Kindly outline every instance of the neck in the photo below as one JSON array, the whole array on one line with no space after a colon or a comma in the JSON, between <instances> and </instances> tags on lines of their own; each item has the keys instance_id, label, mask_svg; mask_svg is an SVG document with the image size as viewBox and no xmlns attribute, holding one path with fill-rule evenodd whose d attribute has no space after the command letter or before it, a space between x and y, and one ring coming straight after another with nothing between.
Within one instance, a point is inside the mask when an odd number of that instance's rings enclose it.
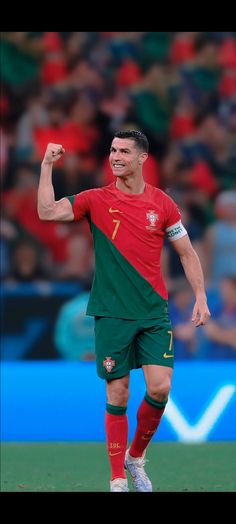
<instances>
[{"instance_id":1,"label":"neck","mask_svg":"<svg viewBox=\"0 0 236 524\"><path fill-rule=\"evenodd\" d=\"M120 190L125 193L134 194L141 194L144 192L145 188L145 182L142 175L140 175L140 177L130 175L126 177L121 177L117 178L116 183L116 188Z\"/></svg>"}]
</instances>

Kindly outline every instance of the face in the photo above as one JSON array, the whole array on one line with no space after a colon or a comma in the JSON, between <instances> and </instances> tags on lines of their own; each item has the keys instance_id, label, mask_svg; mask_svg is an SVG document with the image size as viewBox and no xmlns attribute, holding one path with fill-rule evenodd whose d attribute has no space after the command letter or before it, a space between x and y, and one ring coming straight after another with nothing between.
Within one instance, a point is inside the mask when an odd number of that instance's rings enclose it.
<instances>
[{"instance_id":1,"label":"face","mask_svg":"<svg viewBox=\"0 0 236 524\"><path fill-rule=\"evenodd\" d=\"M132 175L141 171L142 165L147 158L147 154L142 152L135 146L135 142L131 139L123 139L115 137L112 142L110 152L109 160L113 173L116 177L120 177Z\"/></svg>"}]
</instances>

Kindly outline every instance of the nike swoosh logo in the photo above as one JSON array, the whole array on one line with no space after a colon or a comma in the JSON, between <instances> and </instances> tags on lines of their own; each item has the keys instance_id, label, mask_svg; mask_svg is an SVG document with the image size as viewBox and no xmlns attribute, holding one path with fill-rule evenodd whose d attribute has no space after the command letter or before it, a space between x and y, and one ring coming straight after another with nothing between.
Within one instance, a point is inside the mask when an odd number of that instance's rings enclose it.
<instances>
[{"instance_id":1,"label":"nike swoosh logo","mask_svg":"<svg viewBox=\"0 0 236 524\"><path fill-rule=\"evenodd\" d=\"M109 452L109 456L113 456L118 455L122 453L122 451L118 451L120 452L113 453Z\"/></svg>"},{"instance_id":2,"label":"nike swoosh logo","mask_svg":"<svg viewBox=\"0 0 236 524\"><path fill-rule=\"evenodd\" d=\"M111 206L109 209L109 213L121 213L122 215L122 212L121 211L117 209L113 209Z\"/></svg>"},{"instance_id":3,"label":"nike swoosh logo","mask_svg":"<svg viewBox=\"0 0 236 524\"><path fill-rule=\"evenodd\" d=\"M169 355L165 353L163 355L164 358L172 358L175 356L173 355Z\"/></svg>"},{"instance_id":4,"label":"nike swoosh logo","mask_svg":"<svg viewBox=\"0 0 236 524\"><path fill-rule=\"evenodd\" d=\"M153 436L155 432L155 430L149 430L146 435L142 435L141 438L141 439L146 440L150 440ZM158 419L154 419L152 420L156 420Z\"/></svg>"}]
</instances>

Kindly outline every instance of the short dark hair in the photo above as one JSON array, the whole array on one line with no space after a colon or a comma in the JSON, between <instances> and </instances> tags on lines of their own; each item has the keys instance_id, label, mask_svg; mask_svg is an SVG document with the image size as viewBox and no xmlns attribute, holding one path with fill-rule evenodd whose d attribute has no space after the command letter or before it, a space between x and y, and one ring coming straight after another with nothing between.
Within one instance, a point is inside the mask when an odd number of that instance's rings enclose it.
<instances>
[{"instance_id":1,"label":"short dark hair","mask_svg":"<svg viewBox=\"0 0 236 524\"><path fill-rule=\"evenodd\" d=\"M134 140L136 147L142 151L146 153L148 153L149 149L149 145L148 140L144 133L140 131L136 130L128 130L124 131L119 131L114 134L114 138L115 137L123 139L130 139Z\"/></svg>"}]
</instances>

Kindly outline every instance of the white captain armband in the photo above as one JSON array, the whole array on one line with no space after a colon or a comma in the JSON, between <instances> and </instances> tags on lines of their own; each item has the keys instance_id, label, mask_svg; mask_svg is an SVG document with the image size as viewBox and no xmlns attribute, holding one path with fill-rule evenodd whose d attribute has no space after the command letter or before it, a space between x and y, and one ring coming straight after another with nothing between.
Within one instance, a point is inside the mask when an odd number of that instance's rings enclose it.
<instances>
[{"instance_id":1,"label":"white captain armband","mask_svg":"<svg viewBox=\"0 0 236 524\"><path fill-rule=\"evenodd\" d=\"M174 241L181 238L187 234L187 232L182 223L181 220L169 227L165 230L167 238L171 241Z\"/></svg>"}]
</instances>

